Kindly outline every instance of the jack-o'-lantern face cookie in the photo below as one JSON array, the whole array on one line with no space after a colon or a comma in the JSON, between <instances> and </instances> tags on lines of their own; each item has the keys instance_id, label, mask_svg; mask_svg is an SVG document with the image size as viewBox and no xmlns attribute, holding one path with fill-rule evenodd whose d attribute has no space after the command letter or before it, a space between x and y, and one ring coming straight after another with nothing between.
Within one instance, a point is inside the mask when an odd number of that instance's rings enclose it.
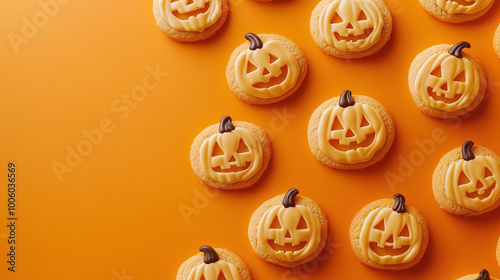
<instances>
[{"instance_id":1,"label":"jack-o'-lantern face cookie","mask_svg":"<svg viewBox=\"0 0 500 280\"><path fill-rule=\"evenodd\" d=\"M311 32L315 41L320 48L328 54L336 57L345 58L357 58L366 56L377 52L389 40L392 30L392 17L389 10L382 0L323 0L317 5L312 14L311 21Z\"/></svg>"},{"instance_id":2,"label":"jack-o'-lantern face cookie","mask_svg":"<svg viewBox=\"0 0 500 280\"><path fill-rule=\"evenodd\" d=\"M327 233L328 229L326 216L322 209L312 200L304 196L297 197L299 191L296 189L290 189L286 194L275 197L267 201L258 208L252 215L248 231L248 235L253 249L258 256L267 261L286 267L293 267L307 262L313 259L320 253L326 242Z\"/></svg>"},{"instance_id":3,"label":"jack-o'-lantern face cookie","mask_svg":"<svg viewBox=\"0 0 500 280\"><path fill-rule=\"evenodd\" d=\"M392 119L385 108L378 102L370 97L358 95L352 96L349 90L343 92L340 97L336 97L325 102L316 109L310 119L308 133L309 145L314 156L325 165L340 169L360 169L371 165L382 159L392 144L395 134Z\"/></svg>"},{"instance_id":4,"label":"jack-o'-lantern face cookie","mask_svg":"<svg viewBox=\"0 0 500 280\"><path fill-rule=\"evenodd\" d=\"M367 265L378 269L391 270L399 270L408 268L413 266L419 262L425 252L428 241L428 230L426 222L419 212L414 208L405 204L405 200L404 196L400 194L395 194L394 200L388 199L384 199L373 202L367 205L358 212L353 219L350 229L350 233L351 245L359 261Z\"/></svg>"},{"instance_id":5,"label":"jack-o'-lantern face cookie","mask_svg":"<svg viewBox=\"0 0 500 280\"><path fill-rule=\"evenodd\" d=\"M250 280L252 279L249 271L246 265L238 256L226 249L221 249L219 248L215 249L209 246L202 246L200 249L200 253L192 257L183 263L179 269L177 275L176 280L218 280L222 279L229 280Z\"/></svg>"},{"instance_id":6,"label":"jack-o'-lantern face cookie","mask_svg":"<svg viewBox=\"0 0 500 280\"><path fill-rule=\"evenodd\" d=\"M444 155L440 161L434 172L433 181L433 189L436 200L442 209L452 214L465 216L478 215L494 210L500 205L500 156L488 149L477 145L470 141L467 141L463 144L461 149L457 148Z\"/></svg>"},{"instance_id":7,"label":"jack-o'-lantern face cookie","mask_svg":"<svg viewBox=\"0 0 500 280\"><path fill-rule=\"evenodd\" d=\"M201 132L195 139L191 148L191 165L197 176L206 184L212 187L220 189L236 189L248 187L258 180L266 168L271 154L270 142L264 130L258 126L245 122L232 122L231 118L227 116L221 119L220 124L210 126Z\"/></svg>"},{"instance_id":8,"label":"jack-o'-lantern face cookie","mask_svg":"<svg viewBox=\"0 0 500 280\"><path fill-rule=\"evenodd\" d=\"M485 75L480 65L475 59L468 55L463 53L463 48L470 48L470 44L466 42L459 42L453 46L449 45L439 45L431 47L417 55L411 65L409 75L409 86L411 94L417 106L424 113L432 117L441 118L453 118L462 115L474 109L480 103L484 96L486 89L486 80Z\"/></svg>"},{"instance_id":9,"label":"jack-o'-lantern face cookie","mask_svg":"<svg viewBox=\"0 0 500 280\"><path fill-rule=\"evenodd\" d=\"M482 270L481 270L479 274L472 274L458 278L457 280L499 280L498 278L490 276L488 270L484 269Z\"/></svg>"},{"instance_id":10,"label":"jack-o'-lantern face cookie","mask_svg":"<svg viewBox=\"0 0 500 280\"><path fill-rule=\"evenodd\" d=\"M457 23L474 20L484 15L494 5L494 0L419 0L421 4L428 13L440 20L444 22Z\"/></svg>"},{"instance_id":11,"label":"jack-o'-lantern face cookie","mask_svg":"<svg viewBox=\"0 0 500 280\"><path fill-rule=\"evenodd\" d=\"M154 0L153 9L157 24L165 33L169 37L178 41L191 42L205 39L212 36L223 24L226 20L229 8L227 0Z\"/></svg>"},{"instance_id":12,"label":"jack-o'-lantern face cookie","mask_svg":"<svg viewBox=\"0 0 500 280\"><path fill-rule=\"evenodd\" d=\"M277 102L289 96L296 91L301 84L307 72L307 61L303 53L295 43L288 39L282 36L274 34L260 34L248 33L244 36L248 41L236 48L233 52L229 60L226 71L226 76L229 87L237 97L250 104L267 104Z\"/></svg>"}]
</instances>

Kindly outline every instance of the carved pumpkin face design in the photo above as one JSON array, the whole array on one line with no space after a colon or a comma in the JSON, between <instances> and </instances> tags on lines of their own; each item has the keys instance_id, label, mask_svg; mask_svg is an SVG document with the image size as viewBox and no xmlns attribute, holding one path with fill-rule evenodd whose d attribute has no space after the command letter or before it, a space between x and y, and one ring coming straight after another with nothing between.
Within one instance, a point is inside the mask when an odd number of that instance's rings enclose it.
<instances>
[{"instance_id":1,"label":"carved pumpkin face design","mask_svg":"<svg viewBox=\"0 0 500 280\"><path fill-rule=\"evenodd\" d=\"M323 112L318 129L318 141L321 151L330 158L337 162L349 164L353 164L370 160L377 151L384 145L386 137L386 129L383 121L379 113L372 107L366 104L359 103L355 103L351 96L351 91L345 91L341 96L338 106L328 108Z\"/></svg>"},{"instance_id":2,"label":"carved pumpkin face design","mask_svg":"<svg viewBox=\"0 0 500 280\"><path fill-rule=\"evenodd\" d=\"M491 206L497 202L500 197L500 187L497 185L500 178L500 165L497 160L489 156L474 156L471 149L474 143L469 140L462 145L462 158L451 164L447 172L446 181L446 194L449 199L458 205L462 207L477 211L483 210Z\"/></svg>"},{"instance_id":3,"label":"carved pumpkin face design","mask_svg":"<svg viewBox=\"0 0 500 280\"><path fill-rule=\"evenodd\" d=\"M491 2L491 0L434 0L438 7L446 11L449 15L456 14L472 14L480 11L488 6Z\"/></svg>"},{"instance_id":4,"label":"carved pumpkin face design","mask_svg":"<svg viewBox=\"0 0 500 280\"><path fill-rule=\"evenodd\" d=\"M293 262L301 260L312 254L317 248L320 242L321 236L321 226L319 220L314 216L313 212L304 206L295 204L295 197L298 193L298 189L291 189L285 195L283 201L283 205L277 205L270 208L263 215L258 227L258 239L259 245L265 253L274 258L286 262Z\"/></svg>"},{"instance_id":5,"label":"carved pumpkin face design","mask_svg":"<svg viewBox=\"0 0 500 280\"><path fill-rule=\"evenodd\" d=\"M329 45L343 51L363 51L375 45L380 39L384 22L382 14L376 4L369 0L334 0L324 8L320 16L319 22L320 32L325 42Z\"/></svg>"},{"instance_id":6,"label":"carved pumpkin face design","mask_svg":"<svg viewBox=\"0 0 500 280\"><path fill-rule=\"evenodd\" d=\"M286 93L294 87L298 79L300 71L300 67L297 59L279 40L269 40L263 43L257 34L247 33L245 37L251 42L249 49L239 54L235 62L235 72L236 80L241 90L247 94L260 98L266 99L280 96Z\"/></svg>"},{"instance_id":7,"label":"carved pumpkin face design","mask_svg":"<svg viewBox=\"0 0 500 280\"><path fill-rule=\"evenodd\" d=\"M422 238L421 228L414 216L406 212L405 205L405 198L400 194L395 194L395 207L380 207L370 212L364 222L360 235L360 245L364 255L376 263L386 265L395 265L409 262L416 257L420 249Z\"/></svg>"},{"instance_id":8,"label":"carved pumpkin face design","mask_svg":"<svg viewBox=\"0 0 500 280\"><path fill-rule=\"evenodd\" d=\"M196 31L201 32L216 22L222 14L222 0L160 0L160 4L162 16L173 29L180 31Z\"/></svg>"},{"instance_id":9,"label":"carved pumpkin face design","mask_svg":"<svg viewBox=\"0 0 500 280\"><path fill-rule=\"evenodd\" d=\"M235 265L219 259L219 257L214 249L209 246L201 246L200 251L204 253L204 263L201 264L193 268L190 272L187 280L219 280L223 279L228 280L241 280L241 277L237 268Z\"/></svg>"},{"instance_id":10,"label":"carved pumpkin face design","mask_svg":"<svg viewBox=\"0 0 500 280\"><path fill-rule=\"evenodd\" d=\"M210 179L223 183L233 183L248 180L260 170L263 160L263 154L261 144L255 135L249 130L242 127L235 127L230 117L223 117L220 123L219 132L206 139L203 143L200 150L200 158L203 171Z\"/></svg>"},{"instance_id":11,"label":"carved pumpkin face design","mask_svg":"<svg viewBox=\"0 0 500 280\"><path fill-rule=\"evenodd\" d=\"M448 53L438 53L431 56L424 64L419 71L416 78L416 90L418 94L427 106L446 111L454 111L465 108L470 105L479 92L480 82L479 73L473 64L469 59L462 57L462 52L463 48L469 48L470 44L466 42L460 42L452 47Z\"/></svg>"}]
</instances>

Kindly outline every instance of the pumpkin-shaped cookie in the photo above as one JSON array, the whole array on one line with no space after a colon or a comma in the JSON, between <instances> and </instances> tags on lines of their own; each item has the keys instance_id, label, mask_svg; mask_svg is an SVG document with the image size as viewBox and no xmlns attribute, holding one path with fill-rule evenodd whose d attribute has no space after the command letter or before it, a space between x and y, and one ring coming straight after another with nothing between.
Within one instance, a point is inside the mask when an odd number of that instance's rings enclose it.
<instances>
[{"instance_id":1,"label":"pumpkin-shaped cookie","mask_svg":"<svg viewBox=\"0 0 500 280\"><path fill-rule=\"evenodd\" d=\"M232 122L231 117L227 116L222 118L219 124L213 125L202 131L195 139L191 148L191 165L197 176L206 184L212 187L220 189L238 189L248 187L257 181L265 170L267 166L271 153L270 142L264 130L256 125L246 122Z\"/></svg>"},{"instance_id":2,"label":"pumpkin-shaped cookie","mask_svg":"<svg viewBox=\"0 0 500 280\"><path fill-rule=\"evenodd\" d=\"M309 198L301 196L297 197L299 191L296 189L290 189L286 194L275 197L265 202L255 211L251 218L248 231L249 239L253 249L257 255L266 261L286 267L293 267L307 262L315 258L320 253L326 242L328 227L328 223L325 214L318 204Z\"/></svg>"},{"instance_id":3,"label":"pumpkin-shaped cookie","mask_svg":"<svg viewBox=\"0 0 500 280\"><path fill-rule=\"evenodd\" d=\"M252 279L249 271L246 265L238 256L226 249L215 248L215 249L209 246L202 246L200 249L200 253L190 258L182 264L178 271L176 280L218 280L222 279L229 280L250 280Z\"/></svg>"},{"instance_id":4,"label":"pumpkin-shaped cookie","mask_svg":"<svg viewBox=\"0 0 500 280\"><path fill-rule=\"evenodd\" d=\"M227 66L226 72L226 76L229 87L237 97L246 102L252 104L267 104L277 102L293 94L300 86L307 72L307 61L301 49L292 41L280 35L272 34L260 34L248 33L244 36L248 41L237 47L232 53Z\"/></svg>"},{"instance_id":5,"label":"pumpkin-shaped cookie","mask_svg":"<svg viewBox=\"0 0 500 280\"><path fill-rule=\"evenodd\" d=\"M468 55L463 53L463 49L472 47L468 42L460 42L454 45L439 45L431 47L422 52L416 56L411 65L409 75L409 86L411 94L418 108L424 113L429 116L439 118L454 118L470 111L477 107L483 98L486 90L486 77L480 65L475 59Z\"/></svg>"},{"instance_id":6,"label":"pumpkin-shaped cookie","mask_svg":"<svg viewBox=\"0 0 500 280\"><path fill-rule=\"evenodd\" d=\"M378 102L370 97L358 95L352 96L351 91L345 90L340 97L336 97L326 101L316 109L310 119L308 133L309 144L313 154L319 161L328 166L340 169L361 169L376 163L383 158L391 146L395 135L393 121L386 109Z\"/></svg>"},{"instance_id":7,"label":"pumpkin-shaped cookie","mask_svg":"<svg viewBox=\"0 0 500 280\"><path fill-rule=\"evenodd\" d=\"M494 0L419 0L421 4L427 12L436 18L444 22L457 23L474 20L484 15L494 5Z\"/></svg>"},{"instance_id":8,"label":"pumpkin-shaped cookie","mask_svg":"<svg viewBox=\"0 0 500 280\"><path fill-rule=\"evenodd\" d=\"M433 181L433 189L435 198L442 209L452 214L465 216L478 215L495 210L500 204L500 156L487 148L476 145L470 141L466 141L461 148L454 149L442 157L434 172Z\"/></svg>"},{"instance_id":9,"label":"pumpkin-shaped cookie","mask_svg":"<svg viewBox=\"0 0 500 280\"><path fill-rule=\"evenodd\" d=\"M350 229L350 233L351 245L359 261L367 265L378 269L391 270L399 270L411 267L418 263L424 254L428 243L428 228L425 220L415 208L405 204L405 199L403 195L399 194L394 194L394 200L388 199L384 199L373 202L367 205L358 212L353 219Z\"/></svg>"},{"instance_id":10,"label":"pumpkin-shaped cookie","mask_svg":"<svg viewBox=\"0 0 500 280\"><path fill-rule=\"evenodd\" d=\"M326 53L335 57L344 58L358 58L370 55L376 52L384 46L391 36L392 28L392 17L390 11L383 1L379 0L324 0L319 2L312 14L310 23L311 33L317 45Z\"/></svg>"},{"instance_id":11,"label":"pumpkin-shaped cookie","mask_svg":"<svg viewBox=\"0 0 500 280\"><path fill-rule=\"evenodd\" d=\"M457 280L500 280L498 278L490 276L488 270L484 269L482 270L481 270L479 274L472 274L458 278Z\"/></svg>"},{"instance_id":12,"label":"pumpkin-shaped cookie","mask_svg":"<svg viewBox=\"0 0 500 280\"><path fill-rule=\"evenodd\" d=\"M153 10L157 24L168 37L178 41L189 42L202 40L213 36L218 29L225 23L229 9L228 0L154 0L153 5Z\"/></svg>"}]
</instances>

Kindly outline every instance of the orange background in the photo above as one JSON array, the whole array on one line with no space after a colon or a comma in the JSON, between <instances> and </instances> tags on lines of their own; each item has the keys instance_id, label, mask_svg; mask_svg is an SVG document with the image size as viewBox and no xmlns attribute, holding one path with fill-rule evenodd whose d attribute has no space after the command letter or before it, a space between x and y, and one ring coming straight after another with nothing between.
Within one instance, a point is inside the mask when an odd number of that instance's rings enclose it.
<instances>
[{"instance_id":1,"label":"orange background","mask_svg":"<svg viewBox=\"0 0 500 280\"><path fill-rule=\"evenodd\" d=\"M342 60L327 56L315 45L309 32L309 17L317 1L304 0L281 1L265 4L249 0L232 0L229 18L223 28L211 40L195 43L177 43L167 38L155 24L151 1L102 1L60 0L48 16L37 1L1 1L0 75L2 83L0 110L2 132L0 150L4 178L9 160L17 163L17 273L7 272L7 184L5 178L0 191L0 279L174 279L178 267L202 245L229 248L245 261L255 279L452 279L487 268L493 276L500 277L500 269L495 259L495 247L500 234L500 210L475 218L454 217L439 209L432 194L431 179L434 168L442 155L470 139L499 153L500 63L492 48L493 33L500 21L500 1L482 18L473 22L453 25L440 22L427 14L415 0L385 0L393 12L394 26L392 38L379 54L359 60ZM311 155L307 140L307 124L314 109L326 100L346 90L374 97L387 107L395 122L396 138L393 147L384 160L375 166L361 171L341 171L326 168ZM247 228L251 213L264 201L292 187L300 188L301 194L316 200L328 214L331 241L321 260L290 271L266 262L254 255L247 238ZM488 98L470 116L450 122L425 117L414 105L407 86L408 68L415 55L427 47L441 43L454 43L468 40L473 47L465 51L477 58L488 75ZM356 211L371 201L392 196L396 192L404 193L408 203L418 208L428 221L430 232L430 245L421 263L409 270L397 272L379 271L359 264L350 247L348 232L350 222ZM245 190L217 192L201 184L190 168L189 153L192 140L205 127L218 122L224 114L265 127L272 138L273 154L268 169L257 184ZM295 41L305 53L309 61L309 72L300 90L282 102L265 106L248 105L234 97L226 85L225 68L230 54L248 31L259 33L279 33ZM137 102L126 103L127 96L148 78L148 70L157 68L168 73ZM66 156L78 147L86 154L79 160L73 158L72 165L58 177L53 165L58 163L67 165ZM85 133L96 134L101 125L105 131L89 148ZM12 44L13 34L25 37L20 44ZM387 173L399 176L396 183L386 180ZM191 216L183 216L179 209L190 209ZM26 20L39 25L29 31Z\"/></svg>"}]
</instances>

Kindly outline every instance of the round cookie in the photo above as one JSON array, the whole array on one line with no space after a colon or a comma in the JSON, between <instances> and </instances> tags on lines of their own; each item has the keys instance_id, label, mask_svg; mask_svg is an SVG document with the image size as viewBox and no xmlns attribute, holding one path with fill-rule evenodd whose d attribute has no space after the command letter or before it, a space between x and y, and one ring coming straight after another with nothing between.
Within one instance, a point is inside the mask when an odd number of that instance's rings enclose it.
<instances>
[{"instance_id":1,"label":"round cookie","mask_svg":"<svg viewBox=\"0 0 500 280\"><path fill-rule=\"evenodd\" d=\"M191 165L196 175L206 184L214 188L228 190L239 189L248 187L255 183L261 176L267 167L271 154L271 150L270 141L266 133L262 128L250 123L237 121L233 123L231 117L226 116L221 119L220 124L216 124L208 127L196 136L192 145L190 155Z\"/></svg>"},{"instance_id":2,"label":"round cookie","mask_svg":"<svg viewBox=\"0 0 500 280\"><path fill-rule=\"evenodd\" d=\"M469 43L463 41L453 45L442 44L430 47L417 55L411 64L408 77L410 93L418 108L425 114L431 117L438 118L454 118L471 111L478 106L484 97L487 86L485 74L478 61L469 55L463 52L463 49L472 47Z\"/></svg>"},{"instance_id":3,"label":"round cookie","mask_svg":"<svg viewBox=\"0 0 500 280\"><path fill-rule=\"evenodd\" d=\"M500 279L499 279L495 277L491 277L489 273L486 269L482 269L479 274L472 274L458 278L457 280L500 280Z\"/></svg>"},{"instance_id":4,"label":"round cookie","mask_svg":"<svg viewBox=\"0 0 500 280\"><path fill-rule=\"evenodd\" d=\"M468 141L463 144L461 149L457 148L453 149L442 157L434 171L432 185L435 198L442 209L451 214L462 216L474 216L489 212L497 208L500 204L500 156L485 147L474 145L472 141Z\"/></svg>"},{"instance_id":5,"label":"round cookie","mask_svg":"<svg viewBox=\"0 0 500 280\"><path fill-rule=\"evenodd\" d=\"M308 134L309 145L312 153L320 162L330 167L340 169L361 169L372 165L381 160L389 150L395 137L394 125L391 117L386 109L376 100L368 96L356 95L352 96L351 91L347 90L340 96L328 100L319 106L313 113L309 121Z\"/></svg>"},{"instance_id":6,"label":"round cookie","mask_svg":"<svg viewBox=\"0 0 500 280\"><path fill-rule=\"evenodd\" d=\"M310 21L310 30L313 38L317 45L326 53L332 56L345 59L354 58L361 58L378 52L387 42L390 38L392 31L392 16L386 4L381 0L322 0L317 5L312 13Z\"/></svg>"},{"instance_id":7,"label":"round cookie","mask_svg":"<svg viewBox=\"0 0 500 280\"><path fill-rule=\"evenodd\" d=\"M284 99L292 94L299 88L305 77L307 72L307 60L304 54L297 44L290 40L280 35L272 34L262 34L246 33L245 38L250 42L246 42L237 47L232 53L229 60L226 71L226 76L229 87L238 98L250 104L268 104L277 102Z\"/></svg>"},{"instance_id":8,"label":"round cookie","mask_svg":"<svg viewBox=\"0 0 500 280\"><path fill-rule=\"evenodd\" d=\"M319 255L326 242L328 230L328 222L325 214L318 204L308 197L300 196L296 197L299 192L297 189L290 189L286 194L277 196L263 203L253 214L251 218L248 230L248 235L252 248L258 256L268 262L286 267L294 267L310 261Z\"/></svg>"},{"instance_id":9,"label":"round cookie","mask_svg":"<svg viewBox=\"0 0 500 280\"><path fill-rule=\"evenodd\" d=\"M252 278L248 269L244 262L235 254L226 249L215 248L215 249L209 246L202 246L199 253L185 261L178 270L176 280L197 280L201 279L208 280L216 280L220 279L233 280L251 280Z\"/></svg>"},{"instance_id":10,"label":"round cookie","mask_svg":"<svg viewBox=\"0 0 500 280\"><path fill-rule=\"evenodd\" d=\"M379 269L386 270L400 270L409 268L417 264L423 256L427 248L429 235L426 221L421 215L416 208L405 204L405 198L400 194L395 194L393 199L383 199L375 201L367 205L357 212L351 223L350 230L350 235L351 245L354 252L359 261L368 266Z\"/></svg>"},{"instance_id":11,"label":"round cookie","mask_svg":"<svg viewBox=\"0 0 500 280\"><path fill-rule=\"evenodd\" d=\"M500 25L499 25L496 30L494 37L494 40L493 45L496 53L499 58L500 58Z\"/></svg>"},{"instance_id":12,"label":"round cookie","mask_svg":"<svg viewBox=\"0 0 500 280\"><path fill-rule=\"evenodd\" d=\"M494 0L474 0L468 1L469 5L464 5L461 3L466 3L465 1L449 0L419 0L420 3L427 12L431 15L440 20L444 22L453 23L457 23L469 21L474 20L484 15L494 4Z\"/></svg>"},{"instance_id":13,"label":"round cookie","mask_svg":"<svg viewBox=\"0 0 500 280\"><path fill-rule=\"evenodd\" d=\"M153 11L157 24L168 37L174 40L184 42L192 42L206 39L214 35L222 26L226 20L229 10L228 0L153 0Z\"/></svg>"}]
</instances>

